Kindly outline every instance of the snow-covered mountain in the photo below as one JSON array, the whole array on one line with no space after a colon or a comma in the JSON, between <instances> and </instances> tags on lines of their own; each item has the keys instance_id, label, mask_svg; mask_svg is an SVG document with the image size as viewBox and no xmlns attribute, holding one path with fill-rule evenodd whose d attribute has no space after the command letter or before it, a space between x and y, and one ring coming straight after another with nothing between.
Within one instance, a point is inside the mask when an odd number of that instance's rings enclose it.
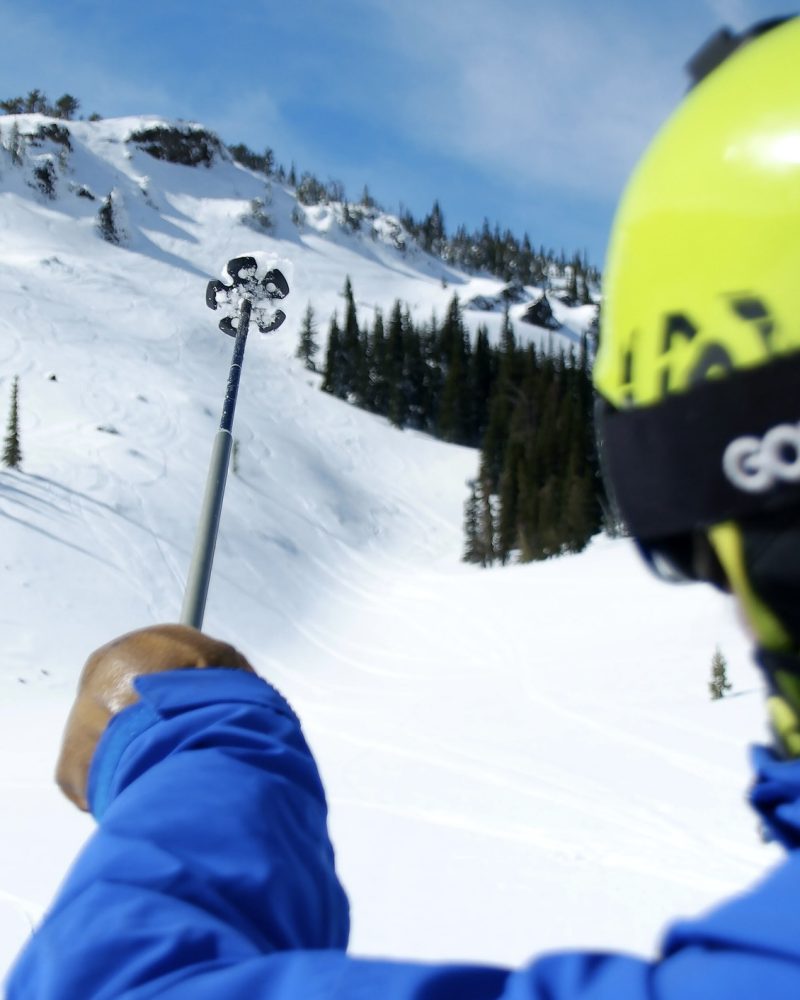
<instances>
[{"instance_id":1,"label":"snow-covered mountain","mask_svg":"<svg viewBox=\"0 0 800 1000\"><path fill-rule=\"evenodd\" d=\"M743 805L746 743L761 735L760 692L730 608L711 592L667 588L647 578L627 543L599 538L582 556L485 572L460 562L465 480L476 472L476 453L393 427L319 391L319 379L293 358L300 318L311 302L324 328L350 275L362 321L400 297L419 320L443 313L453 293L480 306L464 314L497 334L503 317L494 308L503 284L492 277L465 275L423 253L392 216L366 211L357 227L345 224L340 205L299 207L293 192L238 165L198 127L137 118L63 124L35 115L0 118L0 416L19 375L23 470L0 470L3 656L0 662L0 783L5 809L0 842L0 962L9 963L93 824L60 799L50 779L58 740L80 666L90 650L120 632L177 616L232 345L204 304L205 284L229 258L250 249L273 253L294 264L287 323L277 335L249 343L236 422L237 470L229 480L206 619L208 632L238 644L297 707L327 783L339 867L352 896L356 952L517 962L537 951L562 945L651 949L666 917L694 911L747 884L771 858ZM210 153L193 168L156 158L131 136L164 127L181 130ZM559 332L517 323L518 337L569 344L587 327L592 308L572 309L553 299ZM711 704L706 689L715 645L724 651L737 696ZM100 238L97 214L109 195L120 246ZM510 310L516 321L539 292L530 288Z\"/></svg>"}]
</instances>

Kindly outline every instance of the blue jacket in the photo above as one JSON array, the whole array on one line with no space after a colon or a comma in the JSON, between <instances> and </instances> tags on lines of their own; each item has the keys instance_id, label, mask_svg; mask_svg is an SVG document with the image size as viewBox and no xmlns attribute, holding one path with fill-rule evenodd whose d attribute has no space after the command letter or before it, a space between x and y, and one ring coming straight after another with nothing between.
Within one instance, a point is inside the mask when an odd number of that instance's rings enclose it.
<instances>
[{"instance_id":1,"label":"blue jacket","mask_svg":"<svg viewBox=\"0 0 800 1000\"><path fill-rule=\"evenodd\" d=\"M221 669L175 671L141 678L136 684L142 700L112 720L94 756L88 796L99 827L72 869L48 915L19 958L8 983L8 1000L144 1000L151 997L220 1000L487 1000L501 997L510 1000L636 1000L799 999L800 995L800 762L778 762L767 750L757 751L753 804L788 849L787 860L753 890L703 918L675 925L666 936L661 959L653 962L618 954L566 953L547 955L516 971L493 967L365 960L347 956L348 903L337 877L326 825L326 804L318 773L293 712L277 692L255 676Z\"/></svg>"}]
</instances>

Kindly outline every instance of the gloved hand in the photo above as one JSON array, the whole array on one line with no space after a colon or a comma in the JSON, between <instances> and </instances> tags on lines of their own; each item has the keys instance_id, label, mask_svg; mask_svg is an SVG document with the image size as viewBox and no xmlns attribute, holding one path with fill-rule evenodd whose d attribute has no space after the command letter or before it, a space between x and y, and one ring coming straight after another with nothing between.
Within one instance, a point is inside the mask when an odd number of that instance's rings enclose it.
<instances>
[{"instance_id":1,"label":"gloved hand","mask_svg":"<svg viewBox=\"0 0 800 1000\"><path fill-rule=\"evenodd\" d=\"M160 625L128 633L93 652L84 666L79 682L77 696L67 722L56 771L57 783L66 796L82 810L88 811L87 791L88 773L97 744L112 717L139 699L132 683L137 676L170 670L190 668L223 667L256 673L245 657L230 645L210 638L201 632L183 625Z\"/></svg>"},{"instance_id":2,"label":"gloved hand","mask_svg":"<svg viewBox=\"0 0 800 1000\"><path fill-rule=\"evenodd\" d=\"M767 705L779 750L787 757L800 757L800 513L795 509L764 513L740 522L729 522L710 528L709 538L723 567L732 591L736 597L760 647L758 659L767 677L769 688Z\"/></svg>"}]
</instances>

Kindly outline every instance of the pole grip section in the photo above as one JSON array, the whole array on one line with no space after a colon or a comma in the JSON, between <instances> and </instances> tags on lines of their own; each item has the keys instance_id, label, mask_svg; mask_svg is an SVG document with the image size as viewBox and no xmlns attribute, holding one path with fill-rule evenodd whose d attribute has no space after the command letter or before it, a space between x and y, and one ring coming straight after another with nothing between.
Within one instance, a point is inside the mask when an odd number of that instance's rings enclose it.
<instances>
[{"instance_id":1,"label":"pole grip section","mask_svg":"<svg viewBox=\"0 0 800 1000\"><path fill-rule=\"evenodd\" d=\"M181 613L180 623L201 630L202 625L224 495L227 474L233 439L229 430L220 429L214 439L207 481Z\"/></svg>"}]
</instances>

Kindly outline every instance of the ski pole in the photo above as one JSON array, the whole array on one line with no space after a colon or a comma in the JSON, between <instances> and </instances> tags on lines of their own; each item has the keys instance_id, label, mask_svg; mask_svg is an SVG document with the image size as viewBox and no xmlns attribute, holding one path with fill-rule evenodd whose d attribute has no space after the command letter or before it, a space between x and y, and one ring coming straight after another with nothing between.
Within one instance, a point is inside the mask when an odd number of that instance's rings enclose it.
<instances>
[{"instance_id":1,"label":"ski pole","mask_svg":"<svg viewBox=\"0 0 800 1000\"><path fill-rule=\"evenodd\" d=\"M209 282L206 295L207 304L214 309L226 306L236 310L237 322L235 327L229 315L219 322L220 330L235 337L233 353L219 428L214 439L205 489L186 586L180 619L181 623L201 630L209 586L233 441L232 428L250 320L255 304L259 328L265 333L277 329L286 317L281 310L271 311L266 315L260 305L271 300L284 298L290 289L283 274L275 269L268 271L263 279L258 280L258 263L253 256L233 258L226 266L227 275L231 280L231 285L218 281Z\"/></svg>"}]
</instances>

